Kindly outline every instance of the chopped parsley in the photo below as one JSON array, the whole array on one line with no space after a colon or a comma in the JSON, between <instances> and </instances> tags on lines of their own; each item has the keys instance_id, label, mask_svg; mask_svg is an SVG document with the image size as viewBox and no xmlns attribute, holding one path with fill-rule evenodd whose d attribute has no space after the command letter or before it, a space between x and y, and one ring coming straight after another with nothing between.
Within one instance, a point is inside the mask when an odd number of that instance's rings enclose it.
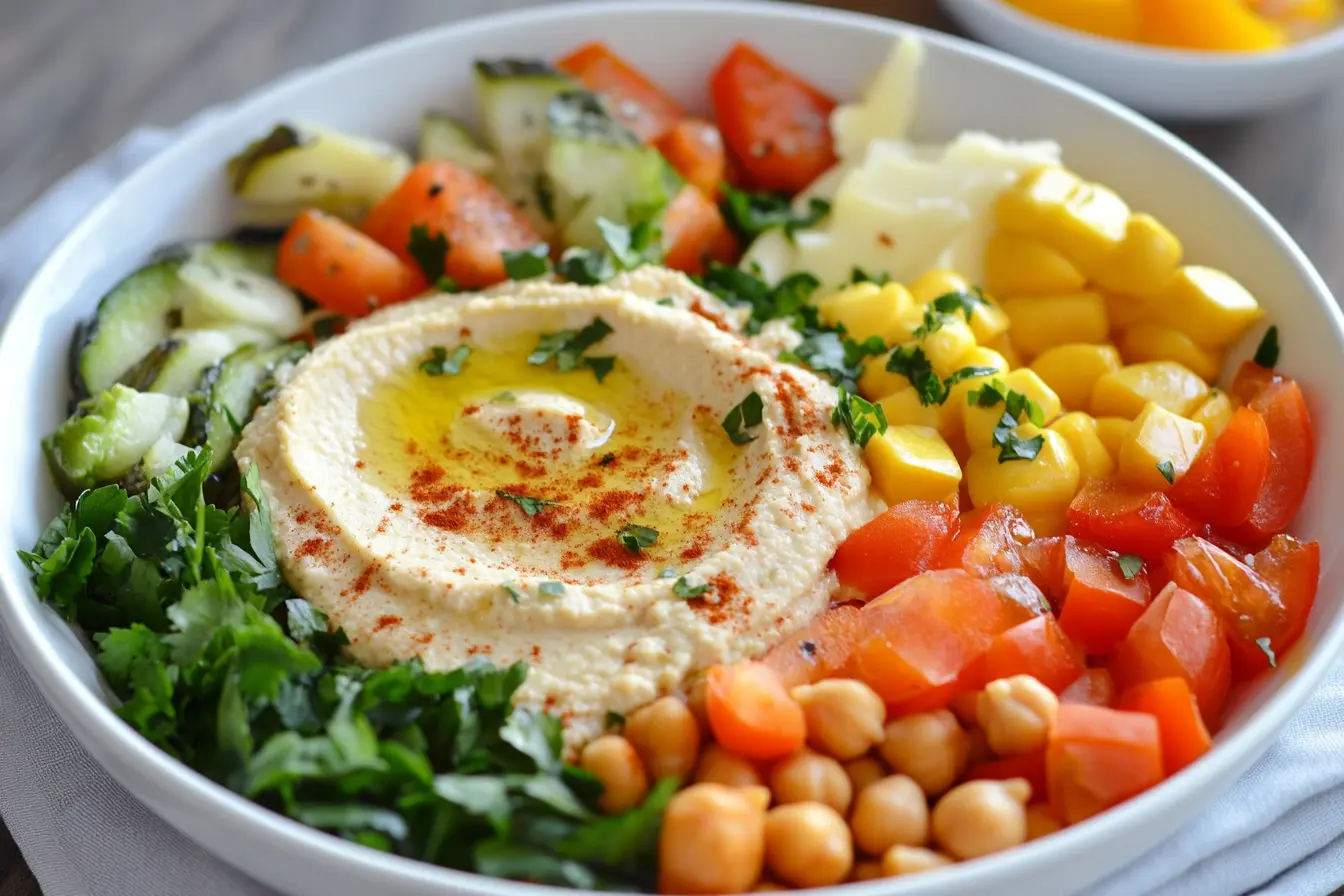
<instances>
[{"instance_id":1,"label":"chopped parsley","mask_svg":"<svg viewBox=\"0 0 1344 896\"><path fill-rule=\"evenodd\" d=\"M525 596L522 591L510 583L504 583L501 587L513 603L520 603Z\"/></svg>"},{"instance_id":2,"label":"chopped parsley","mask_svg":"<svg viewBox=\"0 0 1344 896\"><path fill-rule=\"evenodd\" d=\"M781 193L740 191L724 183L721 187L722 197L720 207L726 224L744 245L752 242L768 230L780 228L791 242L797 230L815 227L831 211L831 202L815 196L808 200L806 209L796 212L789 197Z\"/></svg>"},{"instance_id":3,"label":"chopped parsley","mask_svg":"<svg viewBox=\"0 0 1344 896\"><path fill-rule=\"evenodd\" d=\"M1164 460L1157 463L1156 467L1166 481L1170 484L1174 484L1175 478L1175 471L1173 462L1170 460Z\"/></svg>"},{"instance_id":4,"label":"chopped parsley","mask_svg":"<svg viewBox=\"0 0 1344 896\"><path fill-rule=\"evenodd\" d=\"M842 329L830 330L812 330L806 333L800 343L794 349L781 352L780 360L804 365L815 372L828 378L835 385L842 386L851 391L857 391L857 380L863 373L866 366L864 362L867 358L882 355L886 350L886 346L880 336L872 336L862 342L846 337Z\"/></svg>"},{"instance_id":5,"label":"chopped parsley","mask_svg":"<svg viewBox=\"0 0 1344 896\"><path fill-rule=\"evenodd\" d=\"M562 582L556 581L544 581L538 587L538 592L543 595L550 596L562 596L565 592L565 586Z\"/></svg>"},{"instance_id":6,"label":"chopped parsley","mask_svg":"<svg viewBox=\"0 0 1344 896\"><path fill-rule=\"evenodd\" d=\"M572 371L581 366L591 369L600 383L613 368L615 359L611 356L585 356L585 352L612 332L612 328L600 317L595 317L591 323L579 330L565 330L542 334L537 347L527 358L528 363L535 366L543 365L554 359L557 370L563 373Z\"/></svg>"},{"instance_id":7,"label":"chopped parsley","mask_svg":"<svg viewBox=\"0 0 1344 896\"><path fill-rule=\"evenodd\" d=\"M1262 637L1255 640L1255 643L1264 654L1271 668L1277 668L1277 659L1276 654L1271 645L1271 639L1267 637Z\"/></svg>"},{"instance_id":8,"label":"chopped parsley","mask_svg":"<svg viewBox=\"0 0 1344 896\"><path fill-rule=\"evenodd\" d=\"M690 585L685 576L680 576L675 582L673 586L673 592L678 597L689 600L699 598L711 589L711 585L707 584L695 585Z\"/></svg>"},{"instance_id":9,"label":"chopped parsley","mask_svg":"<svg viewBox=\"0 0 1344 896\"><path fill-rule=\"evenodd\" d=\"M733 445L745 445L755 440L758 436L747 433L745 429L754 428L763 422L763 400L757 392L753 391L731 409L722 421L722 426Z\"/></svg>"},{"instance_id":10,"label":"chopped parsley","mask_svg":"<svg viewBox=\"0 0 1344 896\"><path fill-rule=\"evenodd\" d=\"M710 260L703 276L694 278L698 284L731 306L750 308L750 316L746 327L749 333L757 333L764 322L776 319L788 319L791 325L802 332L809 327L819 328L816 309L809 302L810 297L820 285L820 281L810 273L800 272L791 274L772 287L754 272Z\"/></svg>"},{"instance_id":11,"label":"chopped parsley","mask_svg":"<svg viewBox=\"0 0 1344 896\"><path fill-rule=\"evenodd\" d=\"M535 516L547 507L557 506L559 502L530 497L503 490L496 490L495 494L500 498L516 503L529 518Z\"/></svg>"},{"instance_id":12,"label":"chopped parsley","mask_svg":"<svg viewBox=\"0 0 1344 896\"><path fill-rule=\"evenodd\" d=\"M609 255L602 252L574 247L565 251L554 268L558 275L568 281L580 285L597 285L615 276L616 270Z\"/></svg>"},{"instance_id":13,"label":"chopped parsley","mask_svg":"<svg viewBox=\"0 0 1344 896\"><path fill-rule=\"evenodd\" d=\"M605 728L609 730L622 728L626 721L626 717L617 711L608 710L605 716Z\"/></svg>"},{"instance_id":14,"label":"chopped parsley","mask_svg":"<svg viewBox=\"0 0 1344 896\"><path fill-rule=\"evenodd\" d=\"M952 386L967 379L990 375L997 372L997 368L974 366L960 368L945 378L939 378L934 372L931 364L921 347L910 345L903 345L894 349L888 358L885 368L888 372L898 373L906 377L915 389L922 404L926 406L946 403Z\"/></svg>"},{"instance_id":15,"label":"chopped parsley","mask_svg":"<svg viewBox=\"0 0 1344 896\"><path fill-rule=\"evenodd\" d=\"M968 291L957 291L945 294L934 299L929 303L929 307L937 313L948 315L955 315L959 310L969 324L974 314L986 301L978 287Z\"/></svg>"},{"instance_id":16,"label":"chopped parsley","mask_svg":"<svg viewBox=\"0 0 1344 896\"><path fill-rule=\"evenodd\" d=\"M1021 460L1033 460L1044 446L1044 435L1038 435L1024 440L1014 432L1024 414L1030 423L1038 427L1045 426L1045 414L1039 404L1022 393L1009 388L1003 380L996 378L967 393L968 405L989 409L1003 402L1005 410L995 427L992 436L992 446L1000 448L999 463Z\"/></svg>"},{"instance_id":17,"label":"chopped parsley","mask_svg":"<svg viewBox=\"0 0 1344 896\"><path fill-rule=\"evenodd\" d=\"M542 241L528 248L502 251L501 256L507 277L512 280L524 280L542 276L550 272L551 268L548 245Z\"/></svg>"},{"instance_id":18,"label":"chopped parsley","mask_svg":"<svg viewBox=\"0 0 1344 896\"><path fill-rule=\"evenodd\" d=\"M429 355L419 363L418 370L431 376L455 375L461 372L462 366L471 352L470 346L464 344L456 347L450 352L445 346L434 346L430 348Z\"/></svg>"},{"instance_id":19,"label":"chopped parsley","mask_svg":"<svg viewBox=\"0 0 1344 896\"><path fill-rule=\"evenodd\" d=\"M838 390L838 403L832 415L832 424L843 428L851 441L864 448L874 435L887 432L888 424L884 411L881 405L871 403L841 386Z\"/></svg>"},{"instance_id":20,"label":"chopped parsley","mask_svg":"<svg viewBox=\"0 0 1344 896\"><path fill-rule=\"evenodd\" d=\"M1143 558L1133 554L1121 554L1116 559L1117 564L1122 574L1126 580L1131 580L1142 571L1144 564Z\"/></svg>"},{"instance_id":21,"label":"chopped parsley","mask_svg":"<svg viewBox=\"0 0 1344 896\"><path fill-rule=\"evenodd\" d=\"M658 299L655 304L665 307L675 307L675 299L670 296L665 296Z\"/></svg>"},{"instance_id":22,"label":"chopped parsley","mask_svg":"<svg viewBox=\"0 0 1344 896\"><path fill-rule=\"evenodd\" d=\"M1005 412L994 430L992 439L995 446L1000 448L999 463L1021 460L1031 461L1035 459L1044 445L1044 435L1038 435L1023 440L1015 431L1018 424L1017 419Z\"/></svg>"},{"instance_id":23,"label":"chopped parsley","mask_svg":"<svg viewBox=\"0 0 1344 896\"><path fill-rule=\"evenodd\" d=\"M445 273L447 255L450 247L446 236L442 233L431 236L426 225L413 225L410 230L410 236L406 250L415 262L424 276L426 281L436 285Z\"/></svg>"},{"instance_id":24,"label":"chopped parsley","mask_svg":"<svg viewBox=\"0 0 1344 896\"><path fill-rule=\"evenodd\" d=\"M1271 325L1266 332L1257 349L1254 356L1254 362L1261 367L1272 369L1277 366L1280 355L1279 331L1276 325Z\"/></svg>"},{"instance_id":25,"label":"chopped parsley","mask_svg":"<svg viewBox=\"0 0 1344 896\"><path fill-rule=\"evenodd\" d=\"M556 273L568 281L581 285L594 285L606 281L620 271L631 270L645 264L657 264L662 262L662 233L651 217L647 217L628 227L599 216L596 223L605 244L606 249L588 249L573 247L565 251L556 267Z\"/></svg>"},{"instance_id":26,"label":"chopped parsley","mask_svg":"<svg viewBox=\"0 0 1344 896\"><path fill-rule=\"evenodd\" d=\"M433 284L436 291L444 293L457 293L461 291L460 284L453 278L444 274L438 278Z\"/></svg>"},{"instance_id":27,"label":"chopped parsley","mask_svg":"<svg viewBox=\"0 0 1344 896\"><path fill-rule=\"evenodd\" d=\"M891 282L891 277L889 273L884 271L879 272L875 275L871 274L860 267L854 266L851 271L850 283L855 284L869 282L873 283L879 286L883 286Z\"/></svg>"},{"instance_id":28,"label":"chopped parsley","mask_svg":"<svg viewBox=\"0 0 1344 896\"><path fill-rule=\"evenodd\" d=\"M611 452L607 452L599 459L598 464L600 466L608 466L614 463L617 458L615 454Z\"/></svg>"},{"instance_id":29,"label":"chopped parsley","mask_svg":"<svg viewBox=\"0 0 1344 896\"><path fill-rule=\"evenodd\" d=\"M651 546L656 543L659 535L658 531L652 528L630 523L626 525L617 533L617 541L630 552L637 555L643 549Z\"/></svg>"}]
</instances>

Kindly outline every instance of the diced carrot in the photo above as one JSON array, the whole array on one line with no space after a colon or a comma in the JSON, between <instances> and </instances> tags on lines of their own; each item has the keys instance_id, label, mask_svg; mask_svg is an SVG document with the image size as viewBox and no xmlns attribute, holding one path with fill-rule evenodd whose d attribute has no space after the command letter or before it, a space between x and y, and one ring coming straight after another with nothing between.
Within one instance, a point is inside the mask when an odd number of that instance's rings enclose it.
<instances>
[{"instance_id":1,"label":"diced carrot","mask_svg":"<svg viewBox=\"0 0 1344 896\"><path fill-rule=\"evenodd\" d=\"M1024 573L1022 548L1034 539L1034 532L1016 508L1006 504L994 504L963 515L958 533L950 545L935 564L935 568L962 568L974 575L986 577L1007 573Z\"/></svg>"},{"instance_id":2,"label":"diced carrot","mask_svg":"<svg viewBox=\"0 0 1344 896\"><path fill-rule=\"evenodd\" d=\"M557 67L581 81L589 89L606 97L611 114L646 143L654 142L685 115L679 104L645 75L601 42L592 42L581 47L556 62Z\"/></svg>"},{"instance_id":3,"label":"diced carrot","mask_svg":"<svg viewBox=\"0 0 1344 896\"><path fill-rule=\"evenodd\" d=\"M417 164L397 188L372 208L362 224L362 230L409 265L418 266L417 258L409 251L413 227L423 227L430 238L445 237L448 247L444 260L444 273L464 288L473 289L491 285L507 279L501 252L528 248L542 241L523 212L514 206L497 188L466 169L447 161L428 161Z\"/></svg>"},{"instance_id":4,"label":"diced carrot","mask_svg":"<svg viewBox=\"0 0 1344 896\"><path fill-rule=\"evenodd\" d=\"M1056 816L1067 823L1076 823L1097 814L1159 783L1164 774L1158 721L1151 715L1076 704L1062 704L1050 735L1046 752L1046 767L1050 805Z\"/></svg>"},{"instance_id":5,"label":"diced carrot","mask_svg":"<svg viewBox=\"0 0 1344 896\"><path fill-rule=\"evenodd\" d=\"M1211 749L1211 737L1199 711L1197 703L1187 681L1181 677L1172 677L1138 684L1126 689L1121 695L1118 706L1121 710L1146 713L1157 718L1161 738L1164 769L1168 775L1175 774Z\"/></svg>"},{"instance_id":6,"label":"diced carrot","mask_svg":"<svg viewBox=\"0 0 1344 896\"><path fill-rule=\"evenodd\" d=\"M982 658L979 668L985 682L1017 675L1031 675L1058 694L1077 679L1085 671L1084 652L1068 638L1052 615L1042 614L1026 621L996 636Z\"/></svg>"},{"instance_id":7,"label":"diced carrot","mask_svg":"<svg viewBox=\"0 0 1344 896\"><path fill-rule=\"evenodd\" d=\"M745 662L732 665L715 665L707 671L706 710L714 737L723 748L734 754L753 760L774 760L790 755L803 747L806 733L805 717L801 706L794 700L771 668L760 663Z\"/></svg>"},{"instance_id":8,"label":"diced carrot","mask_svg":"<svg viewBox=\"0 0 1344 896\"><path fill-rule=\"evenodd\" d=\"M964 774L964 780L1006 780L1014 778L1024 778L1032 787L1032 798L1044 798L1047 790L1046 755L1044 749L1030 753L987 761L970 766Z\"/></svg>"},{"instance_id":9,"label":"diced carrot","mask_svg":"<svg viewBox=\"0 0 1344 896\"><path fill-rule=\"evenodd\" d=\"M1115 706L1116 690L1110 671L1105 668L1091 668L1086 671L1060 693L1061 703L1105 707Z\"/></svg>"},{"instance_id":10,"label":"diced carrot","mask_svg":"<svg viewBox=\"0 0 1344 896\"><path fill-rule=\"evenodd\" d=\"M668 206L663 222L665 253L664 263L667 267L691 274L702 274L709 260L727 264L735 263L739 254L739 247L736 239L729 230L716 204L697 188L686 184Z\"/></svg>"},{"instance_id":11,"label":"diced carrot","mask_svg":"<svg viewBox=\"0 0 1344 896\"><path fill-rule=\"evenodd\" d=\"M956 507L946 502L910 500L889 507L887 511L853 532L840 545L830 563L842 585L855 589L870 600L907 579L932 567L935 558L945 551L955 531L958 516Z\"/></svg>"},{"instance_id":12,"label":"diced carrot","mask_svg":"<svg viewBox=\"0 0 1344 896\"><path fill-rule=\"evenodd\" d=\"M838 675L848 662L852 649L861 631L862 621L860 609L855 605L841 604L828 609L803 628L776 645L761 660L773 670L787 689Z\"/></svg>"},{"instance_id":13,"label":"diced carrot","mask_svg":"<svg viewBox=\"0 0 1344 896\"><path fill-rule=\"evenodd\" d=\"M727 173L727 159L722 137L715 124L699 119L684 119L674 125L655 142L656 147L685 180L696 187L709 198L717 199L721 182L725 181Z\"/></svg>"},{"instance_id":14,"label":"diced carrot","mask_svg":"<svg viewBox=\"0 0 1344 896\"><path fill-rule=\"evenodd\" d=\"M1068 536L1064 543L1066 593L1058 621L1063 631L1089 654L1104 654L1110 652L1124 637L1143 612L1151 597L1146 575L1141 571L1128 580L1124 577L1113 555L1096 545Z\"/></svg>"},{"instance_id":15,"label":"diced carrot","mask_svg":"<svg viewBox=\"0 0 1344 896\"><path fill-rule=\"evenodd\" d=\"M316 210L304 210L292 222L280 244L276 264L276 278L328 308L349 317L359 317L377 308L405 300L426 291L427 285L417 270L405 264L391 252L345 222Z\"/></svg>"}]
</instances>

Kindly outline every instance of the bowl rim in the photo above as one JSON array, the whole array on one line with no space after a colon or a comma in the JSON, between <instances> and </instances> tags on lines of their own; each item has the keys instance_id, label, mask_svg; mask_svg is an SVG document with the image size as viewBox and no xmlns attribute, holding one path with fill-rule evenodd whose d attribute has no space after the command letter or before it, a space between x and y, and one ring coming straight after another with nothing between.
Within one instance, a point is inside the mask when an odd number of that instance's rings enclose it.
<instances>
[{"instance_id":1,"label":"bowl rim","mask_svg":"<svg viewBox=\"0 0 1344 896\"><path fill-rule=\"evenodd\" d=\"M1036 65L966 39L894 19L772 0L586 0L501 12L418 30L280 77L228 104L221 114L193 122L173 143L115 187L64 237L24 286L0 335L0 364L17 349L19 311L41 303L46 287L60 283L61 271L77 245L104 226L103 220L140 185L152 181L163 161L191 155L197 146L234 135L234 122L269 94L317 82L342 67L372 58L393 58L412 47L482 32L570 17L635 16L642 14L727 15L833 24L896 38L909 33L956 56L974 58L1009 70L1096 107L1155 140L1209 177L1249 212L1303 275L1328 323L1344 343L1344 317L1316 269L1280 224L1243 188L1205 157L1164 129L1105 96ZM242 831L265 836L290 857L352 872L375 872L410 884L443 886L450 891L506 896L561 889L492 878L372 850L309 827L263 807L213 781L151 744L118 718L108 703L80 681L42 632L44 611L27 578L16 574L17 563L0 564L0 617L15 651L35 683L82 744L117 780L154 780L155 802L148 807L167 820L166 806L212 815L221 832ZM1325 628L1314 650L1287 676L1273 696L1206 757L1156 787L1099 816L1066 829L1055 836L905 883L903 893L919 893L992 886L1004 874L1023 875L1059 867L1142 827L1146 819L1176 810L1220 779L1242 773L1264 751L1323 678L1344 646L1343 608ZM881 880L828 887L818 892L876 896L891 887Z\"/></svg>"},{"instance_id":2,"label":"bowl rim","mask_svg":"<svg viewBox=\"0 0 1344 896\"><path fill-rule=\"evenodd\" d=\"M1113 61L1162 64L1190 71L1213 74L1230 71L1264 73L1268 70L1315 62L1344 50L1344 19L1330 28L1301 41L1294 41L1280 49L1259 52L1205 51L1143 44L1101 36L1064 26L1030 14L1003 0L942 0L951 10L961 6L977 6L1035 37L1080 51L1105 54Z\"/></svg>"}]
</instances>

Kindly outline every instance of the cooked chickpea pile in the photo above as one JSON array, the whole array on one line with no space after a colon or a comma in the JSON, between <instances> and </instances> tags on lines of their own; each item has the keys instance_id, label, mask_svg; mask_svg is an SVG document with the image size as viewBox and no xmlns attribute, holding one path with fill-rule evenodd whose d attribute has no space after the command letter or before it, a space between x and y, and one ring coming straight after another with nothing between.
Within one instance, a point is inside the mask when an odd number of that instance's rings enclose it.
<instances>
[{"instance_id":1,"label":"cooked chickpea pile","mask_svg":"<svg viewBox=\"0 0 1344 896\"><path fill-rule=\"evenodd\" d=\"M687 785L673 797L664 816L659 852L660 893L715 894L812 887L918 873L1010 848L1060 829L1042 799L1025 779L964 780L969 761L1019 755L1043 749L1058 709L1058 698L1029 675L997 680L959 703L968 725L949 709L890 718L882 701L866 684L835 678L795 688L790 695L804 709L808 746L771 764L745 759L703 739L706 731L686 701L667 696L631 714L622 733L604 735L583 748L579 763L605 786L602 809L616 814L635 806L659 777L676 776Z\"/></svg>"}]
</instances>

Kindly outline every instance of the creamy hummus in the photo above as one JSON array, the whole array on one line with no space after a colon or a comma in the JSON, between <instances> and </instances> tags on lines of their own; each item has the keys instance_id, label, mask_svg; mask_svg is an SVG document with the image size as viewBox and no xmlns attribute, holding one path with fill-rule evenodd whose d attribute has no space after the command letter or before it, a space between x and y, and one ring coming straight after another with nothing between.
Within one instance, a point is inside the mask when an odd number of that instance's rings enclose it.
<instances>
[{"instance_id":1,"label":"creamy hummus","mask_svg":"<svg viewBox=\"0 0 1344 896\"><path fill-rule=\"evenodd\" d=\"M354 659L375 666L418 655L429 669L450 669L478 656L499 663L526 661L532 670L519 699L561 714L571 743L596 734L607 711L624 712L681 687L688 675L709 665L757 654L826 607L835 582L825 566L841 539L880 511L857 448L830 423L835 387L748 346L720 305L683 278L637 272L609 286L587 288L536 281L477 296L430 298L377 314L316 350L246 428L238 453L242 465L256 464L272 508L282 566L291 585L346 630ZM583 363L567 372L528 360L546 333L587 328L599 317L611 330L585 354L616 359L603 379ZM734 445L721 421L753 391L763 400L763 423L743 431L754 440ZM420 368L436 347L471 349L457 374L432 375ZM659 304L670 279L679 283L674 301Z\"/></svg>"}]
</instances>

